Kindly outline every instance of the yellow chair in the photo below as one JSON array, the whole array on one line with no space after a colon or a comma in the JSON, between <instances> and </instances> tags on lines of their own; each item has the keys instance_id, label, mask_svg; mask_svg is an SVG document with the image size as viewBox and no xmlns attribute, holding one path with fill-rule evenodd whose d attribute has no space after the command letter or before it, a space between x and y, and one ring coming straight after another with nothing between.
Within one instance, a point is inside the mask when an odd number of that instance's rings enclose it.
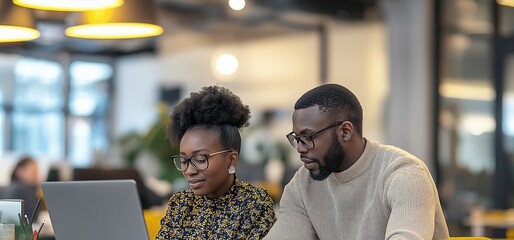
<instances>
[{"instance_id":1,"label":"yellow chair","mask_svg":"<svg viewBox=\"0 0 514 240\"><path fill-rule=\"evenodd\" d=\"M506 230L506 235L507 239L514 239L514 228L510 228Z\"/></svg>"},{"instance_id":2,"label":"yellow chair","mask_svg":"<svg viewBox=\"0 0 514 240\"><path fill-rule=\"evenodd\" d=\"M155 239L155 237L160 229L160 221L165 214L165 208L164 210L158 209L149 209L143 211L146 224L149 236L149 239Z\"/></svg>"},{"instance_id":3,"label":"yellow chair","mask_svg":"<svg viewBox=\"0 0 514 240\"><path fill-rule=\"evenodd\" d=\"M264 181L255 181L257 182L252 182L253 185L259 187L261 187L267 190L270 195L275 203L278 203L280 200L282 193L283 190L281 185L279 184L263 182Z\"/></svg>"},{"instance_id":4,"label":"yellow chair","mask_svg":"<svg viewBox=\"0 0 514 240\"><path fill-rule=\"evenodd\" d=\"M491 238L483 237L450 237L449 240L491 240Z\"/></svg>"}]
</instances>

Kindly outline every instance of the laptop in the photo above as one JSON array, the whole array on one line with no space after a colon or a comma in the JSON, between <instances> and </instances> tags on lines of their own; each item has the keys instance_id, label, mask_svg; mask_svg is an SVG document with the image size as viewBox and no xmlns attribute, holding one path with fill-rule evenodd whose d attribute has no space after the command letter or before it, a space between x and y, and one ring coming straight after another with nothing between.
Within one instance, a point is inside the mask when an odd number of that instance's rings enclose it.
<instances>
[{"instance_id":1,"label":"laptop","mask_svg":"<svg viewBox=\"0 0 514 240\"><path fill-rule=\"evenodd\" d=\"M46 182L42 183L42 188L46 205L48 209L55 235L56 240L88 240L95 239L126 240L144 240L149 239L137 190L135 180L103 180L101 181L79 181L57 182Z\"/></svg>"}]
</instances>

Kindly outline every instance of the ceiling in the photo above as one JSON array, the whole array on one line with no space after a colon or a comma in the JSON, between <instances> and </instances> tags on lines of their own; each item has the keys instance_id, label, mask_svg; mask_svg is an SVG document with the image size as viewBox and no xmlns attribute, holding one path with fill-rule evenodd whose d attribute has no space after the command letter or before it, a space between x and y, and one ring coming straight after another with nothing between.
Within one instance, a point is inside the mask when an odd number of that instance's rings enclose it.
<instances>
[{"instance_id":1,"label":"ceiling","mask_svg":"<svg viewBox=\"0 0 514 240\"><path fill-rule=\"evenodd\" d=\"M247 0L247 5L242 11L234 11L227 6L228 0L155 0L159 23L163 26L166 36L170 37L181 32L191 32L200 33L207 38L213 41L219 41L244 40L303 31L310 31L318 28L320 24L328 19L333 20L355 21L366 20L375 14L375 0L319 0L315 1L303 0ZM22 51L41 52L50 52L63 51L71 53L117 56L150 51L156 51L158 37L151 38L124 40L88 40L71 38L64 36L65 22L70 13L33 10L34 16L37 21L37 26L41 33L41 38L30 42L0 44L0 52L18 52Z\"/></svg>"}]
</instances>

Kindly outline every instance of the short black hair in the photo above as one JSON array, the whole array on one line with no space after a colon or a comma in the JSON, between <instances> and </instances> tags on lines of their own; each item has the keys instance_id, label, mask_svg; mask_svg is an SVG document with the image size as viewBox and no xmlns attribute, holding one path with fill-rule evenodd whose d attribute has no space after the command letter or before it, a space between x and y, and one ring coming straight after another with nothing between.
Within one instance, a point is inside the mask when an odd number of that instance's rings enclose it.
<instances>
[{"instance_id":1,"label":"short black hair","mask_svg":"<svg viewBox=\"0 0 514 240\"><path fill-rule=\"evenodd\" d=\"M307 108L313 106L318 105L321 112L326 112L331 120L338 121L341 116L352 123L359 134L362 136L362 132L363 110L356 96L349 90L345 87L337 84L325 84L311 89L300 97L295 104L294 108L295 110Z\"/></svg>"},{"instance_id":2,"label":"short black hair","mask_svg":"<svg viewBox=\"0 0 514 240\"><path fill-rule=\"evenodd\" d=\"M178 144L187 130L193 128L200 128L210 130L219 133L220 139L225 148L239 152L241 147L241 137L239 131L240 129L249 125L248 121L251 116L249 106L243 104L240 98L229 90L225 88L216 86L203 87L201 91L191 93L190 96L175 106L170 116L170 121L167 128L167 136L170 140L172 144Z\"/></svg>"}]
</instances>

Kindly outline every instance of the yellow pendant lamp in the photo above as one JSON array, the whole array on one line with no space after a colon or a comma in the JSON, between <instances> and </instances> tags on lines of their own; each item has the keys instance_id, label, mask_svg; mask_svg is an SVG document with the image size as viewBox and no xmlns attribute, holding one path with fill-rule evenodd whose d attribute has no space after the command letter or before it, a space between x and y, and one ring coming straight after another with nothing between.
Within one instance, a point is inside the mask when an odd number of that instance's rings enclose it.
<instances>
[{"instance_id":1,"label":"yellow pendant lamp","mask_svg":"<svg viewBox=\"0 0 514 240\"><path fill-rule=\"evenodd\" d=\"M0 43L11 42L16 42L27 41L37 39L40 35L39 31L35 27L35 23L31 13L29 9L24 8L13 5L11 1L5 0L0 1Z\"/></svg>"},{"instance_id":2,"label":"yellow pendant lamp","mask_svg":"<svg viewBox=\"0 0 514 240\"><path fill-rule=\"evenodd\" d=\"M510 7L514 7L514 0L497 0L497 2L498 4Z\"/></svg>"},{"instance_id":3,"label":"yellow pendant lamp","mask_svg":"<svg viewBox=\"0 0 514 240\"><path fill-rule=\"evenodd\" d=\"M121 39L140 38L157 36L163 34L163 28L157 24L153 1L147 0L125 0L123 5L118 8L95 11L75 13L68 20L68 27L65 31L65 34L70 37L92 39Z\"/></svg>"},{"instance_id":4,"label":"yellow pendant lamp","mask_svg":"<svg viewBox=\"0 0 514 240\"><path fill-rule=\"evenodd\" d=\"M42 10L59 11L82 11L99 10L119 7L123 4L123 0L13 0L14 3L20 6L36 9ZM11 1L9 0L1 0L4 1Z\"/></svg>"}]
</instances>

